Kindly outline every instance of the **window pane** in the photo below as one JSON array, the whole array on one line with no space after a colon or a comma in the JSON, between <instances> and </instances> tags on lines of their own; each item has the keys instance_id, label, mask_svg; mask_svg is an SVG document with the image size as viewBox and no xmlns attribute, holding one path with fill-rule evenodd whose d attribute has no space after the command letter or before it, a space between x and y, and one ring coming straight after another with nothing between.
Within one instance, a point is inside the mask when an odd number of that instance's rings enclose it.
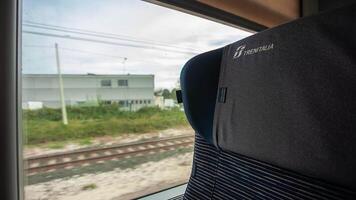
<instances>
[{"instance_id":1,"label":"window pane","mask_svg":"<svg viewBox=\"0 0 356 200\"><path fill-rule=\"evenodd\" d=\"M186 119L182 105L177 103L174 92L180 88L179 78L182 67L189 59L200 53L221 47L229 43L250 35L250 33L205 19L142 1L134 0L107 0L103 1L91 0L84 1L74 0L51 1L33 0L23 0L22 55L23 71L22 90L23 112L25 172L26 176L25 200L47 199L52 200L92 200L131 199L149 192L161 190L188 181L192 165L194 133Z\"/></svg>"},{"instance_id":2,"label":"window pane","mask_svg":"<svg viewBox=\"0 0 356 200\"><path fill-rule=\"evenodd\" d=\"M128 80L118 80L118 86L128 86Z\"/></svg>"},{"instance_id":3,"label":"window pane","mask_svg":"<svg viewBox=\"0 0 356 200\"><path fill-rule=\"evenodd\" d=\"M101 80L101 86L104 87L111 87L111 80Z\"/></svg>"}]
</instances>

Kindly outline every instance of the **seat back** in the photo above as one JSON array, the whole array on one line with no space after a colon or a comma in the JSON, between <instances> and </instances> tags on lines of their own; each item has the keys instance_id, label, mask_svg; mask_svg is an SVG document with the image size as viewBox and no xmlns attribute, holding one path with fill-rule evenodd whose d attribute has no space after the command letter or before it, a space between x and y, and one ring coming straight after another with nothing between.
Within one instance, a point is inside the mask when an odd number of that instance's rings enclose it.
<instances>
[{"instance_id":1,"label":"seat back","mask_svg":"<svg viewBox=\"0 0 356 200\"><path fill-rule=\"evenodd\" d=\"M209 142L213 142L212 136L214 113L218 86L220 66L223 49L218 49L213 51L207 52L193 58L186 63L182 70L180 81L182 92L182 97L184 108L187 118L194 130L205 138Z\"/></svg>"},{"instance_id":2,"label":"seat back","mask_svg":"<svg viewBox=\"0 0 356 200\"><path fill-rule=\"evenodd\" d=\"M185 199L356 199L356 134L356 23L356 3L348 6L305 18L261 32L220 49L199 55L189 61L182 70L181 83L184 108L190 123L196 132L195 151L192 174L185 195Z\"/></svg>"}]
</instances>

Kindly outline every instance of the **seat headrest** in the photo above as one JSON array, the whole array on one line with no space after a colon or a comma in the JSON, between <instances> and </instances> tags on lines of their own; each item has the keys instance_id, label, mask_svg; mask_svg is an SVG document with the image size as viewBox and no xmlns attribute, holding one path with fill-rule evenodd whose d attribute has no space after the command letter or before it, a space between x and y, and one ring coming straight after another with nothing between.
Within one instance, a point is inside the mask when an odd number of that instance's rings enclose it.
<instances>
[{"instance_id":1,"label":"seat headrest","mask_svg":"<svg viewBox=\"0 0 356 200\"><path fill-rule=\"evenodd\" d=\"M218 94L223 100L218 99L215 109L215 116L213 134L213 143L221 149L237 153L296 172L350 188L356 191L356 113L356 59L355 55L356 47L356 4L298 20L261 32L229 45L224 48L220 73Z\"/></svg>"},{"instance_id":2,"label":"seat headrest","mask_svg":"<svg viewBox=\"0 0 356 200\"><path fill-rule=\"evenodd\" d=\"M181 76L182 97L187 117L193 128L208 142L213 144L223 151L233 152L314 178L356 190L356 121L356 58L354 53L356 49L356 3L348 6L291 22L256 34L219 49L196 56L187 63L183 69Z\"/></svg>"},{"instance_id":3,"label":"seat headrest","mask_svg":"<svg viewBox=\"0 0 356 200\"><path fill-rule=\"evenodd\" d=\"M183 103L185 112L188 120L194 130L204 138L208 142L212 142L212 134L214 114L218 84L220 67L223 48L204 53L194 57L187 62L183 68L181 74L180 79Z\"/></svg>"}]
</instances>

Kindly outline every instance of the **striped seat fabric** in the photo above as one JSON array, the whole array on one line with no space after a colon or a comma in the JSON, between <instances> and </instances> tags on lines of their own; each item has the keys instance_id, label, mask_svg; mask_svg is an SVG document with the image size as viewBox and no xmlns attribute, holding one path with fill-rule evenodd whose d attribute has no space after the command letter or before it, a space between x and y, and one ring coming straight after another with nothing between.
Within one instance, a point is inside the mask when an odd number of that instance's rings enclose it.
<instances>
[{"instance_id":1,"label":"striped seat fabric","mask_svg":"<svg viewBox=\"0 0 356 200\"><path fill-rule=\"evenodd\" d=\"M183 199L190 200L195 199L199 200L208 199L273 199L298 199L302 200L313 199L328 199L337 200L356 199L356 193L349 190L289 171L234 153L219 150L214 146L208 143L201 137L197 133L195 144L194 160L192 174Z\"/></svg>"}]
</instances>

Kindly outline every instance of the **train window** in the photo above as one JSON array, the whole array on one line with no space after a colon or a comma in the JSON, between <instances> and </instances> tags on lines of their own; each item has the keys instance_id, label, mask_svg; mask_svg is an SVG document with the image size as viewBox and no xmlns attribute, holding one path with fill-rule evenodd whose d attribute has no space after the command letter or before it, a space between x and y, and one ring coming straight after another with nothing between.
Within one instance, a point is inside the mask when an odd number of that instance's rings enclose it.
<instances>
[{"instance_id":1,"label":"train window","mask_svg":"<svg viewBox=\"0 0 356 200\"><path fill-rule=\"evenodd\" d=\"M131 199L187 182L190 175L194 134L187 121L182 106L175 100L175 91L180 87L179 76L183 65L190 58L200 53L217 48L250 35L252 33L189 14L143 1L133 0L110 0L104 1L88 0L84 3L78 0L47 1L43 0L23 0L22 49L23 74L22 78L23 128L25 141L24 148L25 200L51 199L72 200L79 199L101 200L112 199Z\"/></svg>"}]
</instances>

